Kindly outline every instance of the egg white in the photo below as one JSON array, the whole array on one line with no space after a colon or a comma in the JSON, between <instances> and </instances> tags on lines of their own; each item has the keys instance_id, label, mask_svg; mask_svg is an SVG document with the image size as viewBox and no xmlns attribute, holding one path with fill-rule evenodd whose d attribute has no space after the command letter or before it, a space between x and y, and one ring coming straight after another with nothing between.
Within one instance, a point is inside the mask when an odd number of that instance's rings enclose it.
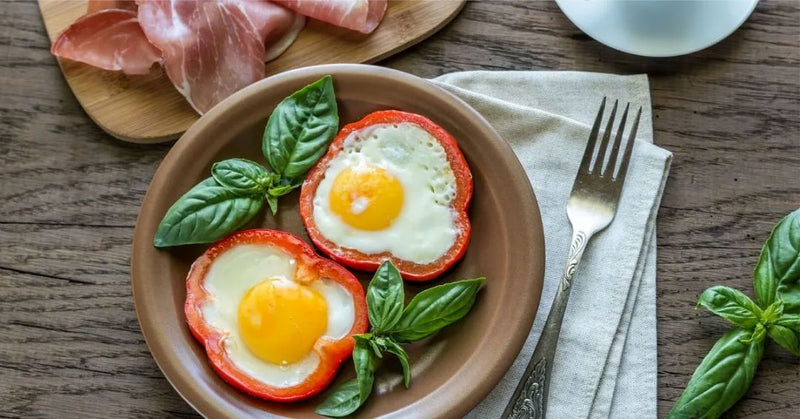
<instances>
[{"instance_id":1,"label":"egg white","mask_svg":"<svg viewBox=\"0 0 800 419\"><path fill-rule=\"evenodd\" d=\"M257 380L278 388L290 387L301 383L316 369L320 361L316 352L312 351L302 360L291 364L283 365L273 364L258 358L247 348L239 332L238 321L238 307L243 297L252 286L266 279L277 279L283 286L295 286L296 261L289 254L278 248L269 245L248 244L236 246L228 250L214 260L202 284L211 297L202 307L202 314L207 324L225 334L224 346L228 356L236 367ZM337 340L345 336L352 328L355 318L354 302L350 293L337 282L323 278L312 283L310 287L320 293L326 299L328 310L328 322L327 329L321 339Z\"/></svg>"},{"instance_id":2,"label":"egg white","mask_svg":"<svg viewBox=\"0 0 800 419\"><path fill-rule=\"evenodd\" d=\"M342 151L332 159L316 191L313 202L313 214L316 227L323 236L340 247L354 249L366 254L388 252L397 258L421 264L430 263L444 255L453 245L459 232L455 224L455 215L449 205L456 195L455 179L444 149L439 142L426 131L413 123L395 124L377 124L351 134L344 142ZM334 180L346 168L357 169L378 166L397 179L402 186L404 197L403 206L398 216L388 228L377 231L366 231L347 225L330 207L330 195ZM365 203L357 200L352 204L354 213L360 213Z\"/></svg>"}]
</instances>

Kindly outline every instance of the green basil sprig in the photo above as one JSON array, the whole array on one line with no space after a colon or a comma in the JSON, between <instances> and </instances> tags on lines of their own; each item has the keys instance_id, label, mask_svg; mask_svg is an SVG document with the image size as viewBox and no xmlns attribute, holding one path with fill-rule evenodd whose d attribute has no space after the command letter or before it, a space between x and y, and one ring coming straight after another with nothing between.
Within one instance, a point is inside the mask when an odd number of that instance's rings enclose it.
<instances>
[{"instance_id":1,"label":"green basil sprig","mask_svg":"<svg viewBox=\"0 0 800 419\"><path fill-rule=\"evenodd\" d=\"M356 342L353 353L353 358L356 371L356 379L347 382L337 388L315 411L319 414L334 417L346 416L354 412L361 406L371 393L374 380L374 372L378 361L386 352L395 355L402 365L404 385L409 387L411 375L408 356L401 344L416 341L429 336L459 319L469 312L475 301L477 293L485 278L458 281L433 287L421 292L403 310L403 283L400 274L391 262L386 261L379 268L368 286L367 295L368 316L372 327L371 332L355 336Z\"/></svg>"},{"instance_id":2,"label":"green basil sprig","mask_svg":"<svg viewBox=\"0 0 800 419\"><path fill-rule=\"evenodd\" d=\"M163 218L156 231L153 244L157 247L163 247L199 243L209 243L218 240L249 223L261 209L265 200L274 216L278 209L278 198L289 193L302 184L303 177L324 153L338 129L338 113L331 76L325 77L301 89L282 101L272 113L265 129L262 145L262 150L273 171L255 162L240 157L214 163L211 170L212 176L198 184L176 201Z\"/></svg>"},{"instance_id":3,"label":"green basil sprig","mask_svg":"<svg viewBox=\"0 0 800 419\"><path fill-rule=\"evenodd\" d=\"M690 417L717 418L737 402L748 390L762 357L767 336L796 356L800 356L800 208L780 221L764 245L754 273L754 287L757 304L740 291L728 287L718 286L711 287L701 294L698 304L719 315L737 326L726 333L712 348L695 371L683 393L673 407L668 418L685 418Z\"/></svg>"}]
</instances>

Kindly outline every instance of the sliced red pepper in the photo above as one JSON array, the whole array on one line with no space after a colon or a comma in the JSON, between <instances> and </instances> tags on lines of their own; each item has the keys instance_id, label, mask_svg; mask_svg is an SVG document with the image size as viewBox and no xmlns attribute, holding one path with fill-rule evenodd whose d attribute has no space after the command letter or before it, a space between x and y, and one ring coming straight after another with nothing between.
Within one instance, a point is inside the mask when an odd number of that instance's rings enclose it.
<instances>
[{"instance_id":1,"label":"sliced red pepper","mask_svg":"<svg viewBox=\"0 0 800 419\"><path fill-rule=\"evenodd\" d=\"M426 117L411 113L394 110L373 112L357 122L346 125L332 142L327 152L309 172L302 186L300 201L300 213L311 240L322 252L343 265L363 271L374 271L387 259L391 260L406 280L415 281L424 281L432 279L440 275L463 257L470 239L471 227L467 212L473 192L473 180L468 165L455 140L449 133ZM319 185L323 179L332 159L342 150L345 140L353 133L377 124L396 124L399 123L412 123L425 130L435 138L445 151L456 182L456 195L450 204L455 216L454 220L458 233L455 242L447 252L438 259L430 263L421 264L397 258L387 252L375 254L366 254L354 249L339 246L324 237L315 224L313 200Z\"/></svg>"},{"instance_id":2,"label":"sliced red pepper","mask_svg":"<svg viewBox=\"0 0 800 419\"><path fill-rule=\"evenodd\" d=\"M353 335L367 332L368 325L367 307L363 288L354 275L335 262L318 256L311 246L292 234L276 230L257 229L237 232L214 244L202 255L193 264L186 281L187 294L184 308L188 324L192 333L204 346L213 369L229 384L251 395L272 401L287 402L301 400L317 394L329 385L342 362L351 356L355 342ZM232 247L244 244L261 244L276 247L293 256L297 264L295 282L308 283L319 278L326 278L336 282L352 295L354 303L354 323L348 334L337 341L318 339L313 349L320 358L317 368L301 384L283 388L274 387L257 380L235 366L225 350L223 342L225 335L206 323L202 314L202 306L211 297L202 284L214 260Z\"/></svg>"}]
</instances>

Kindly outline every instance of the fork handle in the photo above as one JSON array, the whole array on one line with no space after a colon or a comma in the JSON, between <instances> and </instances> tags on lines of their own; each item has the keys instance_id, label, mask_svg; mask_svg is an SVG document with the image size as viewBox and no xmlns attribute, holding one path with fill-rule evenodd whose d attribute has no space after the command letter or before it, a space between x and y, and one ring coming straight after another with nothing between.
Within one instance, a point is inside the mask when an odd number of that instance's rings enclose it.
<instances>
[{"instance_id":1,"label":"fork handle","mask_svg":"<svg viewBox=\"0 0 800 419\"><path fill-rule=\"evenodd\" d=\"M591 234L580 230L574 230L567 262L555 297L539 340L528 365L503 413L502 418L534 418L538 419L546 417L547 401L554 357L564 315L570 294L572 279Z\"/></svg>"}]
</instances>

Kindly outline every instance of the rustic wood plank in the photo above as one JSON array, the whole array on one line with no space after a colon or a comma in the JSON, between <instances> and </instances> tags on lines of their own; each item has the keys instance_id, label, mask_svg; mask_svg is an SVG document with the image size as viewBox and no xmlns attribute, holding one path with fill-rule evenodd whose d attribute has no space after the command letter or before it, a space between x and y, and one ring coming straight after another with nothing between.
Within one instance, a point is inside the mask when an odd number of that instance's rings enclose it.
<instances>
[{"instance_id":1,"label":"rustic wood plank","mask_svg":"<svg viewBox=\"0 0 800 419\"><path fill-rule=\"evenodd\" d=\"M0 230L0 334L4 337L0 341L0 411L3 415L33 417L93 417L104 418L120 415L124 417L194 416L193 410L174 392L158 370L146 347L135 316L128 276L131 227L83 227L25 224L2 224Z\"/></svg>"},{"instance_id":2,"label":"rustic wood plank","mask_svg":"<svg viewBox=\"0 0 800 419\"><path fill-rule=\"evenodd\" d=\"M713 48L688 56L670 59L646 59L612 51L579 32L551 2L469 2L455 21L430 39L382 64L426 77L462 70L575 70L650 74L656 141L675 154L658 224L659 416L666 414L701 358L726 327L722 321L702 311L693 310L697 295L710 285L724 284L751 292L751 273L761 245L776 221L800 203L800 2L764 1L740 30ZM170 145L142 146L117 142L94 125L81 110L57 69L35 2L0 3L0 149L0 330L0 416L193 416L191 408L171 389L153 363L139 333L130 296L128 265L130 239L138 207L154 170ZM730 411L728 417L796 417L800 411L797 384L800 380L800 360L770 343L750 393Z\"/></svg>"}]
</instances>

